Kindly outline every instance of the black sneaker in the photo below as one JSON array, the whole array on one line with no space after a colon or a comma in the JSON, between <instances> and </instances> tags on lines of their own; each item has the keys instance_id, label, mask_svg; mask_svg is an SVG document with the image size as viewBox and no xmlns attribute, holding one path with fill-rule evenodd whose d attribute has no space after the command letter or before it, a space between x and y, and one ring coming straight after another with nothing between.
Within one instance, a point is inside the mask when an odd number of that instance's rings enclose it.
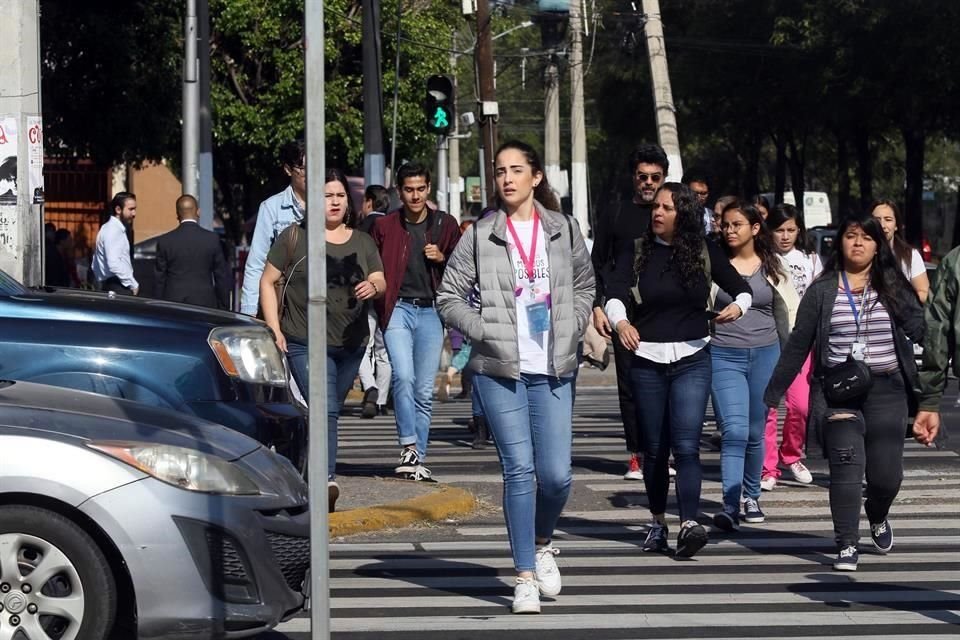
<instances>
[{"instance_id":1,"label":"black sneaker","mask_svg":"<svg viewBox=\"0 0 960 640\"><path fill-rule=\"evenodd\" d=\"M361 416L365 419L373 419L378 413L377 409L376 398L378 391L376 388L372 387L366 390L363 397Z\"/></svg>"},{"instance_id":2,"label":"black sneaker","mask_svg":"<svg viewBox=\"0 0 960 640\"><path fill-rule=\"evenodd\" d=\"M404 447L401 452L400 457L400 464L395 469L396 474L402 475L414 473L420 464L420 459L419 455L414 447Z\"/></svg>"},{"instance_id":3,"label":"black sneaker","mask_svg":"<svg viewBox=\"0 0 960 640\"><path fill-rule=\"evenodd\" d=\"M884 554L888 553L893 548L893 535L889 522L885 519L883 522L870 525L871 531L871 537L875 548L879 553Z\"/></svg>"},{"instance_id":4,"label":"black sneaker","mask_svg":"<svg viewBox=\"0 0 960 640\"><path fill-rule=\"evenodd\" d=\"M856 547L852 545L848 545L841 548L839 552L836 560L833 565L833 569L839 571L857 571L859 555Z\"/></svg>"},{"instance_id":5,"label":"black sneaker","mask_svg":"<svg viewBox=\"0 0 960 640\"><path fill-rule=\"evenodd\" d=\"M765 520L765 515L762 511L759 506L758 500L754 498L745 498L743 503L744 515L744 521L751 524L763 523Z\"/></svg>"},{"instance_id":6,"label":"black sneaker","mask_svg":"<svg viewBox=\"0 0 960 640\"><path fill-rule=\"evenodd\" d=\"M722 511L713 516L713 522L715 527L720 530L726 532L730 532L739 531L740 527L738 509L734 508L730 508L725 505Z\"/></svg>"},{"instance_id":7,"label":"black sneaker","mask_svg":"<svg viewBox=\"0 0 960 640\"><path fill-rule=\"evenodd\" d=\"M684 522L678 535L676 557L685 558L693 557L708 541L708 535L704 527L695 521L689 520Z\"/></svg>"},{"instance_id":8,"label":"black sneaker","mask_svg":"<svg viewBox=\"0 0 960 640\"><path fill-rule=\"evenodd\" d=\"M669 551L669 545L667 539L668 533L668 529L666 525L655 522L650 525L646 538L641 547L642 551L647 552L655 552L664 553Z\"/></svg>"}]
</instances>

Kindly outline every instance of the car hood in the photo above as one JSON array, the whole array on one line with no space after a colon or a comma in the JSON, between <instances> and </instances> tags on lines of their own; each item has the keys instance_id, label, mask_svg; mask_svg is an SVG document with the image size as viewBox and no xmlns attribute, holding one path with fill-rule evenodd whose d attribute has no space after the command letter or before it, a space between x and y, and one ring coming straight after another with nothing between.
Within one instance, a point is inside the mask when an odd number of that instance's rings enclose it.
<instances>
[{"instance_id":1,"label":"car hood","mask_svg":"<svg viewBox=\"0 0 960 640\"><path fill-rule=\"evenodd\" d=\"M235 460L256 450L261 446L258 442L229 428L182 413L101 395L39 384L15 381L0 381L0 426L42 432L48 437L64 441L88 440L109 441L135 441L184 447L210 453L229 460Z\"/></svg>"},{"instance_id":2,"label":"car hood","mask_svg":"<svg viewBox=\"0 0 960 640\"><path fill-rule=\"evenodd\" d=\"M93 321L109 321L116 324L135 324L139 326L161 326L169 324L182 325L186 323L209 329L217 326L236 325L265 326L254 318L238 313L154 299L72 289L60 289L46 287L42 289L31 289L23 294L8 297L9 299L27 303L19 306L31 317L43 317L55 314L60 320Z\"/></svg>"}]
</instances>

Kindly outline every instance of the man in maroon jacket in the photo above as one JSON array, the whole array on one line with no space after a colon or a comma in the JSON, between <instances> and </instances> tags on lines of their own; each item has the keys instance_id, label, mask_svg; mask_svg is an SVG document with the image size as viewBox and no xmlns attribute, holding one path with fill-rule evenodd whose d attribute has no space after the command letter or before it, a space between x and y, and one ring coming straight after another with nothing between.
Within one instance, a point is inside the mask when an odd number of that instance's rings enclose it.
<instances>
[{"instance_id":1,"label":"man in maroon jacket","mask_svg":"<svg viewBox=\"0 0 960 640\"><path fill-rule=\"evenodd\" d=\"M430 173L424 166L408 162L397 171L397 183L403 207L379 219L370 232L380 251L387 285L385 295L375 302L381 328L392 368L392 384L396 424L401 447L400 462L394 471L400 476L414 480L432 481L431 473L424 465L431 421L433 386L439 366L445 332L434 306L435 294L442 278L444 267L460 236L458 223L449 214L430 208L427 203L430 192Z\"/></svg>"}]
</instances>

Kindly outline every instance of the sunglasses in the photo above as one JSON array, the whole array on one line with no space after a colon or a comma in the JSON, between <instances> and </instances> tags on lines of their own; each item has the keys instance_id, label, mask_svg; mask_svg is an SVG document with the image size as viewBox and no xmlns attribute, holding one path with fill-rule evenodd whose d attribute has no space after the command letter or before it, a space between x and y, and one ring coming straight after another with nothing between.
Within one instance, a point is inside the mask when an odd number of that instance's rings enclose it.
<instances>
[{"instance_id":1,"label":"sunglasses","mask_svg":"<svg viewBox=\"0 0 960 640\"><path fill-rule=\"evenodd\" d=\"M656 183L661 181L662 177L662 173L652 173L654 174L640 173L639 172L635 174L636 178L642 182L650 181Z\"/></svg>"}]
</instances>

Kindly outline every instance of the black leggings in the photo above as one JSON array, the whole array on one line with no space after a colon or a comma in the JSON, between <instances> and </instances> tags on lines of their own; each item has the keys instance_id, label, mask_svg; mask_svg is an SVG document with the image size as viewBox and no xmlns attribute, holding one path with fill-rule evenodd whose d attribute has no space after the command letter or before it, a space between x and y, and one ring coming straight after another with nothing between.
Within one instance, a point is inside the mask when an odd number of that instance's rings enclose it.
<instances>
[{"instance_id":1,"label":"black leggings","mask_svg":"<svg viewBox=\"0 0 960 640\"><path fill-rule=\"evenodd\" d=\"M830 504L836 539L841 547L858 544L860 509L863 496L862 482L865 474L867 482L865 509L869 522L874 525L885 520L902 484L905 425L908 417L907 398L904 381L898 370L890 374L873 374L873 386L863 400L843 407L830 404L822 423L823 440L830 468Z\"/></svg>"}]
</instances>

